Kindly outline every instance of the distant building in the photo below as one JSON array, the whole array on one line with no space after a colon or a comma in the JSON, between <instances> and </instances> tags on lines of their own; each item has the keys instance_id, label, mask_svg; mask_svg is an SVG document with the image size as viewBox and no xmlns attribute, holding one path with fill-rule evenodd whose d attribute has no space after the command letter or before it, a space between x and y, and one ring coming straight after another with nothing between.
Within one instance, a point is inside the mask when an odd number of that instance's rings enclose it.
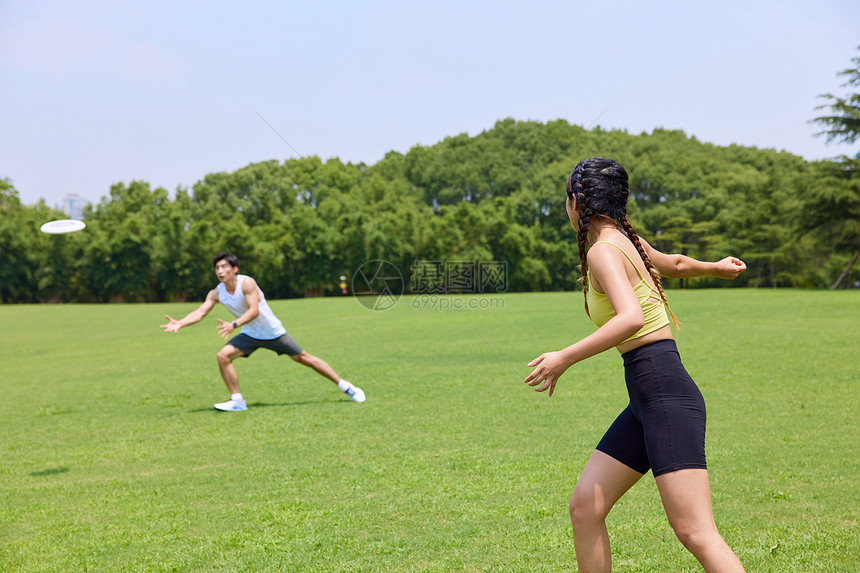
<instances>
[{"instance_id":1,"label":"distant building","mask_svg":"<svg viewBox=\"0 0 860 573\"><path fill-rule=\"evenodd\" d=\"M76 193L69 193L63 200L63 205L62 209L69 218L80 220L83 218L83 210L85 206L89 204L89 202L83 198L82 198Z\"/></svg>"}]
</instances>

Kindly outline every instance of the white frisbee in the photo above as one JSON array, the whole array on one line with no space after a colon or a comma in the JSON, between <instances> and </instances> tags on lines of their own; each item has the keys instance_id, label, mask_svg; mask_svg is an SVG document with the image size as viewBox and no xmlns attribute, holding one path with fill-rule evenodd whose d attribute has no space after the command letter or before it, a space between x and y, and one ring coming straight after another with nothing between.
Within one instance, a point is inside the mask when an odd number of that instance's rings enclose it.
<instances>
[{"instance_id":1,"label":"white frisbee","mask_svg":"<svg viewBox=\"0 0 860 573\"><path fill-rule=\"evenodd\" d=\"M39 228L42 232L50 234L59 234L75 232L83 229L87 226L83 221L70 219L63 220L55 220L44 224Z\"/></svg>"}]
</instances>

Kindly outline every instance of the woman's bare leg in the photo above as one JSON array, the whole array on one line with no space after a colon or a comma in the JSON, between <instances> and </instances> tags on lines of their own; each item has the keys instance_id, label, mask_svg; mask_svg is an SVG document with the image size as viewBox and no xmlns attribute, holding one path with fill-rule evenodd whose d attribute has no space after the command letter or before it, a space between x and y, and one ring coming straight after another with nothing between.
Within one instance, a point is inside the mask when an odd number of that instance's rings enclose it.
<instances>
[{"instance_id":1,"label":"woman's bare leg","mask_svg":"<svg viewBox=\"0 0 860 573\"><path fill-rule=\"evenodd\" d=\"M673 472L656 477L656 481L670 524L681 542L696 558L707 573L743 573L744 569L738 558L721 537L717 529L713 515L711 495L707 469L688 469Z\"/></svg>"},{"instance_id":2,"label":"woman's bare leg","mask_svg":"<svg viewBox=\"0 0 860 573\"><path fill-rule=\"evenodd\" d=\"M595 450L580 476L570 502L570 511L578 569L580 573L608 573L611 569L611 557L608 532L604 520L613 506L643 475L601 451Z\"/></svg>"}]
</instances>

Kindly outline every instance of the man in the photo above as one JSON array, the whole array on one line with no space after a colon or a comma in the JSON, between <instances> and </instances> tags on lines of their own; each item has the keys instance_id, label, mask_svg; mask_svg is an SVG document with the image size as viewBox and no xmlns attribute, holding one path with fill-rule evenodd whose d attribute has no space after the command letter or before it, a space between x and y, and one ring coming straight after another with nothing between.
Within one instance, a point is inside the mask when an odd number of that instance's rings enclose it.
<instances>
[{"instance_id":1,"label":"man","mask_svg":"<svg viewBox=\"0 0 860 573\"><path fill-rule=\"evenodd\" d=\"M236 318L233 322L218 319L219 324L217 328L221 337L227 340L230 334L241 327L243 332L235 336L226 343L217 354L221 375L231 395L229 401L213 404L216 409L224 411L246 411L246 403L239 389L238 376L233 362L236 358L248 356L258 348L267 348L280 354L288 354L294 361L310 367L336 384L341 391L347 394L356 402L365 402L365 395L363 391L337 375L325 361L304 351L286 332L282 324L271 310L262 291L252 277L238 274L238 261L235 255L221 252L214 259L215 272L220 283L208 293L205 300L198 308L178 321L165 314L168 323L159 326L167 333L176 333L181 328L199 322L220 302L225 305Z\"/></svg>"}]
</instances>

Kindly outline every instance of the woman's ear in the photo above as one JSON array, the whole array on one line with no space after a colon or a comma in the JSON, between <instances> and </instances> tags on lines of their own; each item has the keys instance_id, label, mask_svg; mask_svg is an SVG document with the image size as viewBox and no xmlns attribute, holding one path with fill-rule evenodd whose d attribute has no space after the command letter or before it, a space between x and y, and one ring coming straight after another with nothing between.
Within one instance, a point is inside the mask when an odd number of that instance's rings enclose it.
<instances>
[{"instance_id":1,"label":"woman's ear","mask_svg":"<svg viewBox=\"0 0 860 573\"><path fill-rule=\"evenodd\" d=\"M566 203L566 208L569 219L574 229L574 230L578 232L578 228L579 216L577 209L577 204L575 195L570 195Z\"/></svg>"}]
</instances>

